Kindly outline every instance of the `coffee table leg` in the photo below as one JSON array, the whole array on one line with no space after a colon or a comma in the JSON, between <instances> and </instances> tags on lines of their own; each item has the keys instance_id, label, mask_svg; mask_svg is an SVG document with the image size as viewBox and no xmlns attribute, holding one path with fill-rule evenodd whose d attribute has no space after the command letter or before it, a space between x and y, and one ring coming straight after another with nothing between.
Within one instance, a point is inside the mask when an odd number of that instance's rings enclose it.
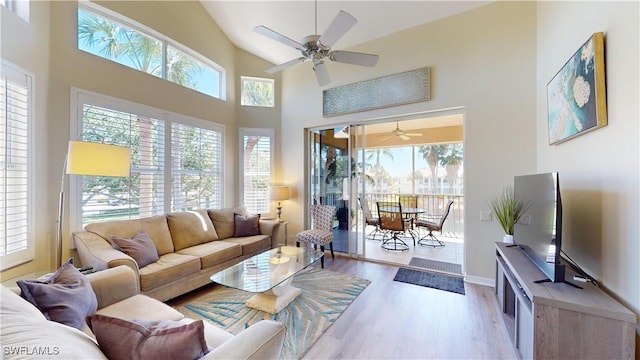
<instances>
[{"instance_id":1,"label":"coffee table leg","mask_svg":"<svg viewBox=\"0 0 640 360\"><path fill-rule=\"evenodd\" d=\"M291 286L291 278L283 283L266 292L253 295L252 297L248 299L246 305L249 307L263 311L271 314L275 314L279 312L298 296L302 291L298 288Z\"/></svg>"}]
</instances>

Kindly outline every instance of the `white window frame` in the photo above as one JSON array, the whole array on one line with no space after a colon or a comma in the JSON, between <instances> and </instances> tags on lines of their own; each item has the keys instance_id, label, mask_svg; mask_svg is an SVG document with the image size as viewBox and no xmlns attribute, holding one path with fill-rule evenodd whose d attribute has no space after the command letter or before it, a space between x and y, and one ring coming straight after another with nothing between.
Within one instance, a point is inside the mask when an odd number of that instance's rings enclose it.
<instances>
[{"instance_id":1,"label":"white window frame","mask_svg":"<svg viewBox=\"0 0 640 360\"><path fill-rule=\"evenodd\" d=\"M275 107L275 80L270 78L261 78L257 77L241 76L241 82L240 86L241 92L240 103L241 101L241 106L258 107L264 107L271 108ZM244 95L244 87L245 89L244 83L249 81L254 82L260 82L264 83L271 84L272 88L272 94L273 96L271 100L271 105L263 105L245 104L243 103Z\"/></svg>"},{"instance_id":2,"label":"white window frame","mask_svg":"<svg viewBox=\"0 0 640 360\"><path fill-rule=\"evenodd\" d=\"M275 166L275 130L268 128L245 128L241 127L238 131L239 136L238 147L239 178L239 204L243 205L244 199L244 136L261 136L270 137L270 161L271 163L270 184L274 182ZM269 211L268 215L270 218L273 214ZM268 202L271 202L270 198ZM271 212L271 206L269 208Z\"/></svg>"},{"instance_id":3,"label":"white window frame","mask_svg":"<svg viewBox=\"0 0 640 360\"><path fill-rule=\"evenodd\" d=\"M219 83L217 84L220 96L216 97L188 87L182 86L190 89L221 100L226 101L226 70L208 58L163 34L156 31L134 20L87 0L78 0L78 9L89 12L121 24L146 36L162 42L163 49L162 64L163 65L161 78L177 85L181 85L168 80L167 69L166 65L167 61L167 46L173 47L216 71L219 71ZM78 32L76 23L76 42ZM111 59L100 57L106 60L112 61ZM83 51L79 49L79 43L77 49ZM99 55L91 54L95 56ZM135 70L140 70L133 68Z\"/></svg>"},{"instance_id":4,"label":"white window frame","mask_svg":"<svg viewBox=\"0 0 640 360\"><path fill-rule=\"evenodd\" d=\"M20 82L18 78L23 78L29 94L27 109L27 122L28 130L27 134L28 148L27 173L27 211L28 217L26 226L27 228L27 248L7 255L0 255L0 270L4 270L33 260L35 256L34 231L33 221L35 214L33 203L34 193L33 179L35 178L34 167L35 146L33 137L35 120L34 118L35 98L34 83L35 85L35 75L14 64L2 59L1 61L2 75L12 79L16 82Z\"/></svg>"},{"instance_id":5,"label":"white window frame","mask_svg":"<svg viewBox=\"0 0 640 360\"><path fill-rule=\"evenodd\" d=\"M164 158L164 213L171 213L171 182L172 178L171 165L171 124L178 123L219 132L221 133L221 155L220 176L221 204L225 203L224 179L225 159L225 126L220 124L152 107L78 88L71 87L71 103L70 140L82 139L82 124L83 120L82 105L89 104L103 107L114 110L132 113L164 121L165 131ZM82 176L69 176L69 216L70 232L82 230ZM72 248L75 248L75 244L71 243Z\"/></svg>"},{"instance_id":6,"label":"white window frame","mask_svg":"<svg viewBox=\"0 0 640 360\"><path fill-rule=\"evenodd\" d=\"M15 14L23 20L29 24L30 18L30 0L4 0L2 5L7 9Z\"/></svg>"}]
</instances>

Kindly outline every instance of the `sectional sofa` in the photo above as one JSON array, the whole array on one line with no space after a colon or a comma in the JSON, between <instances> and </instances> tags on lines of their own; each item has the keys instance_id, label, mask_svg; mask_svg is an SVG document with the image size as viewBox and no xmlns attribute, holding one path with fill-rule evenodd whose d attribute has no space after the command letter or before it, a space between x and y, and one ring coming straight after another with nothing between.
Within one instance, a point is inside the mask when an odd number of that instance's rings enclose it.
<instances>
[{"instance_id":1,"label":"sectional sofa","mask_svg":"<svg viewBox=\"0 0 640 360\"><path fill-rule=\"evenodd\" d=\"M91 266L97 271L122 265L130 267L135 273L139 282L140 292L163 302L209 283L211 275L238 262L268 249L277 247L279 243L279 222L272 220L263 220L247 215L244 207L213 209L179 212L133 220L120 220L88 224L83 231L72 233L82 266ZM141 232L152 241L157 253L156 260L148 264L139 264L140 259L135 259L126 253L134 254L113 245L115 240L126 239L128 243L136 245L135 236Z\"/></svg>"}]
</instances>

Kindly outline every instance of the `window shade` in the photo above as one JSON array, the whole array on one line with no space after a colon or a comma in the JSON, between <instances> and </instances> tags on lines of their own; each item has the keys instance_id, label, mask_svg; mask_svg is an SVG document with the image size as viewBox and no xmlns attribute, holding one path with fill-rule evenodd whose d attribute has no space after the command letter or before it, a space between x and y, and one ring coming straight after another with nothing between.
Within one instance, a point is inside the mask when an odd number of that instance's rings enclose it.
<instances>
[{"instance_id":1,"label":"window shade","mask_svg":"<svg viewBox=\"0 0 640 360\"><path fill-rule=\"evenodd\" d=\"M249 213L270 213L269 198L269 189L271 181L271 172L272 160L271 145L272 138L269 136L253 135L246 133L243 137L243 178L244 184L243 197L243 203Z\"/></svg>"},{"instance_id":2,"label":"window shade","mask_svg":"<svg viewBox=\"0 0 640 360\"><path fill-rule=\"evenodd\" d=\"M30 207L30 151L29 138L31 77L9 67L3 65L0 80L0 208L0 254L3 268L9 267L33 258L33 250L31 246L29 217Z\"/></svg>"}]
</instances>

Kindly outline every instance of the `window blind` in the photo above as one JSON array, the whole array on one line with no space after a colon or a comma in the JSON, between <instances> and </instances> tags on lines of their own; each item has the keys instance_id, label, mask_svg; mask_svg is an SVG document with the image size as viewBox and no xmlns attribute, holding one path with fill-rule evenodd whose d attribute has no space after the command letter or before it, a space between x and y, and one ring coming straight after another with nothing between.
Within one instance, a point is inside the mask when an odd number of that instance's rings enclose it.
<instances>
[{"instance_id":1,"label":"window blind","mask_svg":"<svg viewBox=\"0 0 640 360\"><path fill-rule=\"evenodd\" d=\"M221 132L173 122L171 136L172 140L171 147L172 154L171 161L172 185L172 211L185 211L203 208L222 208L222 136Z\"/></svg>"},{"instance_id":2,"label":"window blind","mask_svg":"<svg viewBox=\"0 0 640 360\"><path fill-rule=\"evenodd\" d=\"M19 264L33 258L33 254L30 224L29 220L30 206L30 139L29 132L31 113L31 77L3 64L0 80L0 208L0 254L3 268Z\"/></svg>"},{"instance_id":3,"label":"window blind","mask_svg":"<svg viewBox=\"0 0 640 360\"><path fill-rule=\"evenodd\" d=\"M272 136L257 135L247 131L243 136L243 203L249 213L270 213L269 198L269 190L271 181L272 153Z\"/></svg>"}]
</instances>

